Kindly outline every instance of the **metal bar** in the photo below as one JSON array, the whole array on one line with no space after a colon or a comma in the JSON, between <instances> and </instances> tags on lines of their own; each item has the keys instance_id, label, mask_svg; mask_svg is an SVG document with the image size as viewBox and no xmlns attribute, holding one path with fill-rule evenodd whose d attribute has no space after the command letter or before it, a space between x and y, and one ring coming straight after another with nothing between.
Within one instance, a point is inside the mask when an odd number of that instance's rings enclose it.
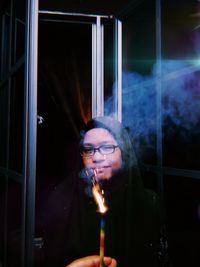
<instances>
[{"instance_id":1,"label":"metal bar","mask_svg":"<svg viewBox=\"0 0 200 267\"><path fill-rule=\"evenodd\" d=\"M23 179L23 175L18 173L18 172L13 171L7 168L0 167L0 174L6 175L10 178L19 183L22 183Z\"/></svg>"},{"instance_id":2,"label":"metal bar","mask_svg":"<svg viewBox=\"0 0 200 267\"><path fill-rule=\"evenodd\" d=\"M102 51L103 41L102 36L103 36L102 32L101 17L97 17L97 23L96 40L97 38L96 47L97 58L96 62L97 66L96 68L97 74L96 73L97 78L96 82L96 88L97 94L96 92L97 112L96 116L102 116L103 114L103 101L104 97L103 86L103 82L102 78L103 72L102 74L103 68L102 70L103 62Z\"/></svg>"},{"instance_id":3,"label":"metal bar","mask_svg":"<svg viewBox=\"0 0 200 267\"><path fill-rule=\"evenodd\" d=\"M95 24L92 25L92 117L101 116L103 116L104 112L104 88L103 84L104 80L103 76L104 68L104 52L103 48L104 30L102 23L101 25L101 20L100 16L98 16Z\"/></svg>"},{"instance_id":4,"label":"metal bar","mask_svg":"<svg viewBox=\"0 0 200 267\"><path fill-rule=\"evenodd\" d=\"M6 169L10 168L9 167L9 160L10 136L10 116L11 88L11 77L8 78L7 98L7 126L6 124L7 132L6 147ZM10 3L10 15L9 24L8 43L8 55L7 53L5 54L9 56L8 57L8 65L5 66L9 68L8 69L6 68L6 72L10 72L11 66L12 66L11 63L12 62L11 58L12 52L11 54L12 48L12 30L13 10L13 0L11 0ZM6 182L5 203L6 212L5 215L6 219L4 220L7 221L8 219L8 177L6 177ZM5 266L7 263L7 249L6 247L5 254ZM6 230L5 238L6 242L8 237L7 227L6 225L5 232ZM6 51L7 52L6 46L4 46L4 48ZM5 58L5 62L7 63L6 60Z\"/></svg>"},{"instance_id":5,"label":"metal bar","mask_svg":"<svg viewBox=\"0 0 200 267\"><path fill-rule=\"evenodd\" d=\"M8 77L8 92L7 101L8 99L7 106L7 144L6 161L6 168L10 167L9 166L9 157L10 139L10 109L11 91L11 77ZM10 5L10 13L9 30L9 38L8 43L9 41L8 58L8 72L10 72L12 64L11 65L12 45L12 28L13 10L13 0L11 0Z\"/></svg>"},{"instance_id":6,"label":"metal bar","mask_svg":"<svg viewBox=\"0 0 200 267\"><path fill-rule=\"evenodd\" d=\"M4 58L5 46L5 15L2 15L1 20L2 24L1 22L1 51L0 66L0 82L3 78L3 62Z\"/></svg>"},{"instance_id":7,"label":"metal bar","mask_svg":"<svg viewBox=\"0 0 200 267\"><path fill-rule=\"evenodd\" d=\"M97 116L103 116L104 110L103 106L104 102L104 98L103 81L103 68L104 64L103 51L103 26L101 23L101 18L99 17L97 17L97 26L96 37L97 41L96 44L97 48L96 49L97 55L97 59L96 61L97 65L96 69L97 73L97 85L96 83L97 97L96 99L97 103Z\"/></svg>"},{"instance_id":8,"label":"metal bar","mask_svg":"<svg viewBox=\"0 0 200 267\"><path fill-rule=\"evenodd\" d=\"M163 167L163 171L165 175L169 175L178 176L188 177L198 179L200 179L200 171L190 170L183 169L171 168L167 167Z\"/></svg>"},{"instance_id":9,"label":"metal bar","mask_svg":"<svg viewBox=\"0 0 200 267\"><path fill-rule=\"evenodd\" d=\"M96 41L97 43L96 36L96 31L97 29L96 24L92 24L92 117L96 117L97 113L97 105L96 100L97 96L96 91L97 70L96 57L97 51L96 53L97 48Z\"/></svg>"},{"instance_id":10,"label":"metal bar","mask_svg":"<svg viewBox=\"0 0 200 267\"><path fill-rule=\"evenodd\" d=\"M12 65L12 52L11 54L12 48L12 38L13 22L13 0L11 0L10 9L10 14L9 29L9 46L8 50L9 48L8 55L8 71L9 73Z\"/></svg>"},{"instance_id":11,"label":"metal bar","mask_svg":"<svg viewBox=\"0 0 200 267\"><path fill-rule=\"evenodd\" d=\"M24 136L23 159L24 164L23 166L24 184L23 203L24 201L23 214L24 214L23 221L23 227L24 231L23 235L22 254L22 267L29 266L29 267L33 266L34 249L33 246L35 222L35 191L36 169L36 142L37 134L36 136L37 128L37 74L38 42L38 0L27 0L26 13L26 36L25 59L25 85L24 128Z\"/></svg>"},{"instance_id":12,"label":"metal bar","mask_svg":"<svg viewBox=\"0 0 200 267\"><path fill-rule=\"evenodd\" d=\"M168 175L184 177L192 178L196 179L200 179L200 170L192 170L176 168L164 167L162 169L164 175ZM150 165L144 164L140 166L142 170L146 171L147 172L157 173L160 172L160 168L158 166L152 165Z\"/></svg>"},{"instance_id":13,"label":"metal bar","mask_svg":"<svg viewBox=\"0 0 200 267\"><path fill-rule=\"evenodd\" d=\"M102 23L100 26L101 45L100 50L101 69L101 88L100 95L101 99L100 108L100 115L103 116L104 114L104 26Z\"/></svg>"},{"instance_id":14,"label":"metal bar","mask_svg":"<svg viewBox=\"0 0 200 267\"><path fill-rule=\"evenodd\" d=\"M161 82L162 77L161 60L161 13L160 0L156 0L156 29L156 95L157 113L156 111L157 116L156 119L157 123L156 124L157 128L156 132L157 132L156 138L157 137L156 141L157 143L157 164L160 171L156 174L158 174L157 179L158 185L158 189L161 195L161 198L163 198L164 189L163 182L163 175L162 171L163 161L163 157L162 136L162 85L161 87L162 81Z\"/></svg>"},{"instance_id":15,"label":"metal bar","mask_svg":"<svg viewBox=\"0 0 200 267\"><path fill-rule=\"evenodd\" d=\"M13 23L14 33L14 37L13 52L13 63L17 62L16 61L16 56L17 42L17 29L18 31L17 27L17 23L16 18L13 18Z\"/></svg>"},{"instance_id":16,"label":"metal bar","mask_svg":"<svg viewBox=\"0 0 200 267\"><path fill-rule=\"evenodd\" d=\"M115 20L115 34L114 32L115 38L115 62L115 82L116 84L114 96L115 98L115 109L116 119L118 119L121 123L122 119L122 24L120 20L116 19Z\"/></svg>"},{"instance_id":17,"label":"metal bar","mask_svg":"<svg viewBox=\"0 0 200 267\"><path fill-rule=\"evenodd\" d=\"M77 21L73 20L63 20L59 19L61 20L57 19L44 19L40 18L40 22L46 22L61 23L68 23L79 24L90 25L94 23L93 21L87 21L75 20Z\"/></svg>"},{"instance_id":18,"label":"metal bar","mask_svg":"<svg viewBox=\"0 0 200 267\"><path fill-rule=\"evenodd\" d=\"M57 15L67 16L71 15L69 16L75 16L90 17L97 18L95 17L107 18L109 19L112 18L114 17L111 15L101 15L89 14L83 13L67 12L54 11L48 10L39 10L39 12L37 13L42 14Z\"/></svg>"}]
</instances>

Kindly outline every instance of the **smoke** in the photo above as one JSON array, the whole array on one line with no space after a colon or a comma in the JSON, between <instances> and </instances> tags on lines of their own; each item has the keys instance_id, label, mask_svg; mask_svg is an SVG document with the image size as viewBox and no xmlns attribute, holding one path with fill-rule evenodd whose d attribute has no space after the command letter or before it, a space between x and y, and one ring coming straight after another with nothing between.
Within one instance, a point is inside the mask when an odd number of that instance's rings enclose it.
<instances>
[{"instance_id":1,"label":"smoke","mask_svg":"<svg viewBox=\"0 0 200 267\"><path fill-rule=\"evenodd\" d=\"M159 103L158 94L158 90L161 90L161 112L162 128L167 130L163 131L163 135L168 134L168 135L176 129L181 128L183 132L196 131L199 133L200 115L200 73L198 72L200 69L200 64L193 62L186 62L179 60L162 60L160 81L157 77L156 70L156 66L153 66L151 74L147 76L127 71L122 72L122 120L125 125L129 127L134 138L137 147L142 140L150 147L155 145L155 141ZM113 96L106 99L105 108L105 114L113 114ZM115 83L113 86L113 91L115 88Z\"/></svg>"}]
</instances>

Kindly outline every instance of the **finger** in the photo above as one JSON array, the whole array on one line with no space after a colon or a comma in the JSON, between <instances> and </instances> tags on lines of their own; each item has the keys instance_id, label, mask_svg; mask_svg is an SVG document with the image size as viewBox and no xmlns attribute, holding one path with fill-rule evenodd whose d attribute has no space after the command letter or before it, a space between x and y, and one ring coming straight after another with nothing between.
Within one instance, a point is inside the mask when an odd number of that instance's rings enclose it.
<instances>
[{"instance_id":1,"label":"finger","mask_svg":"<svg viewBox=\"0 0 200 267\"><path fill-rule=\"evenodd\" d=\"M70 264L65 267L99 267L100 265L100 259L99 255L91 255L93 256L88 256L78 259L74 261ZM106 267L116 267L117 265L116 260L111 258L112 257L104 257L104 262Z\"/></svg>"},{"instance_id":2,"label":"finger","mask_svg":"<svg viewBox=\"0 0 200 267\"><path fill-rule=\"evenodd\" d=\"M91 255L93 256L88 256L81 258L78 259L74 261L70 264L65 267L98 267L100 262L99 256L97 255Z\"/></svg>"},{"instance_id":3,"label":"finger","mask_svg":"<svg viewBox=\"0 0 200 267\"><path fill-rule=\"evenodd\" d=\"M116 260L110 257L104 257L104 262L106 266L111 267L116 267L117 265L117 264Z\"/></svg>"},{"instance_id":4,"label":"finger","mask_svg":"<svg viewBox=\"0 0 200 267\"><path fill-rule=\"evenodd\" d=\"M84 263L86 264L87 261L88 267L92 266L93 267L99 267L100 265L100 257L96 255L93 256L85 257L86 262ZM117 264L116 260L112 258L107 256L108 257L104 257L104 263L106 267L116 267L117 265ZM82 266L85 267L86 267L86 265ZM80 267L82 267L81 265Z\"/></svg>"},{"instance_id":5,"label":"finger","mask_svg":"<svg viewBox=\"0 0 200 267\"><path fill-rule=\"evenodd\" d=\"M108 266L111 267L117 267L117 263L115 259L112 259L112 261L110 265Z\"/></svg>"},{"instance_id":6,"label":"finger","mask_svg":"<svg viewBox=\"0 0 200 267\"><path fill-rule=\"evenodd\" d=\"M106 266L109 266L112 262L112 258L110 257L104 257L104 262Z\"/></svg>"}]
</instances>

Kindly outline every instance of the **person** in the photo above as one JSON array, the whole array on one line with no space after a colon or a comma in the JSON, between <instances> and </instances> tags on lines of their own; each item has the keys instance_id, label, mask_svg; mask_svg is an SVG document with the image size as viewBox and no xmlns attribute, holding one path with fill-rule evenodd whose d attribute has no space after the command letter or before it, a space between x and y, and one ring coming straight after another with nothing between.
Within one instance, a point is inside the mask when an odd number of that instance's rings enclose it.
<instances>
[{"instance_id":1,"label":"person","mask_svg":"<svg viewBox=\"0 0 200 267\"><path fill-rule=\"evenodd\" d=\"M95 267L93 259L95 258L97 266L99 266L99 256L94 256L99 254L100 224L101 215L97 210L97 205L92 194L93 178L101 189L108 209L105 215L105 241L104 245L105 253L109 257L105 259L106 266L131 267L151 267L159 266L159 254L160 228L162 223L159 200L157 194L150 190L144 188L141 177L137 161L128 131L120 122L110 117L104 116L91 119L80 133L80 165L78 171L72 174L55 187L44 208L43 207L40 219L40 231L44 240L44 266L69 267ZM88 174L91 170L92 175Z\"/></svg>"}]
</instances>

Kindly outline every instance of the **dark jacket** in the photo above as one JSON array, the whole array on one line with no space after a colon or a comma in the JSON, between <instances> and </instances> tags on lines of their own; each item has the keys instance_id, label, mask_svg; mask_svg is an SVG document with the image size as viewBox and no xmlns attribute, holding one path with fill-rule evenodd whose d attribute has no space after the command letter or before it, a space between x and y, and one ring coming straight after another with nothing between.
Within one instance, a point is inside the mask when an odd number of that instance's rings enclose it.
<instances>
[{"instance_id":1,"label":"dark jacket","mask_svg":"<svg viewBox=\"0 0 200 267\"><path fill-rule=\"evenodd\" d=\"M99 254L100 220L100 215L97 211L97 207L92 198L85 195L84 186L80 180L76 176L72 175L71 177L65 180L58 186L54 190L42 215L40 229L40 233L44 239L45 266L65 266L73 260L88 255ZM151 191L147 190L133 194L127 197L127 187L125 186L107 195L107 203L109 208L105 216L105 254L115 258L119 266L133 266L158 266L159 233L160 227L159 201L157 195Z\"/></svg>"}]
</instances>

